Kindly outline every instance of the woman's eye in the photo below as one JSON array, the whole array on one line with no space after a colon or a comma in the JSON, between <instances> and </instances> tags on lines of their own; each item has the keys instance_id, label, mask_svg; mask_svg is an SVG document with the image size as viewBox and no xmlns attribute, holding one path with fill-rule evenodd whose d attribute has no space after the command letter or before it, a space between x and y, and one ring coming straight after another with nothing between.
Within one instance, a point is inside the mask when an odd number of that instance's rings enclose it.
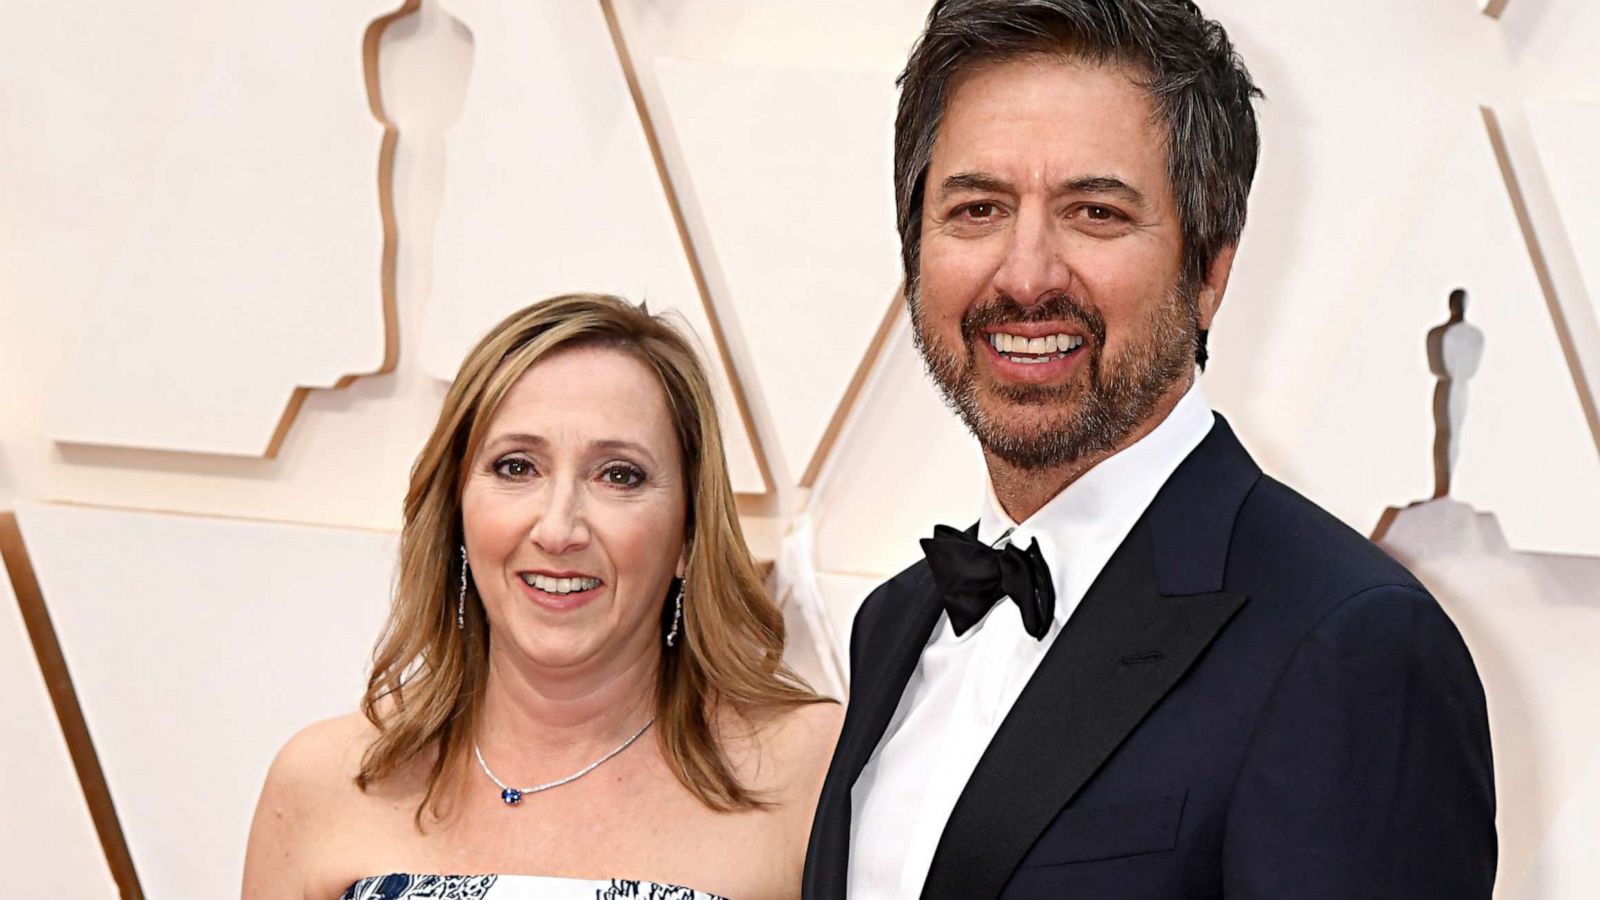
<instances>
[{"instance_id":1,"label":"woman's eye","mask_svg":"<svg viewBox=\"0 0 1600 900\"><path fill-rule=\"evenodd\" d=\"M634 487L642 484L646 475L636 467L629 465L610 465L601 472L602 479L606 484L621 487Z\"/></svg>"},{"instance_id":2,"label":"woman's eye","mask_svg":"<svg viewBox=\"0 0 1600 900\"><path fill-rule=\"evenodd\" d=\"M495 473L503 477L514 479L520 479L525 478L533 474L534 470L532 463L527 459L519 457L505 457L495 462L493 466Z\"/></svg>"}]
</instances>

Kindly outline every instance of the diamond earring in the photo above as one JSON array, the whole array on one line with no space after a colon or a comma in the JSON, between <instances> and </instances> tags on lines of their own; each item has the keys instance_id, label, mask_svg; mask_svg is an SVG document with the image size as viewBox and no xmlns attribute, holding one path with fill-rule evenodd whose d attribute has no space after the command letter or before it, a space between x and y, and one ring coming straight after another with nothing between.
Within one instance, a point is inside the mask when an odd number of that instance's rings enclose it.
<instances>
[{"instance_id":1,"label":"diamond earring","mask_svg":"<svg viewBox=\"0 0 1600 900\"><path fill-rule=\"evenodd\" d=\"M461 565L458 595L457 624L458 630L464 630L464 618L468 571L467 554L463 543L460 548Z\"/></svg>"},{"instance_id":2,"label":"diamond earring","mask_svg":"<svg viewBox=\"0 0 1600 900\"><path fill-rule=\"evenodd\" d=\"M674 647L679 633L679 627L682 620L683 592L683 580L680 579L675 600L675 609L672 625L665 639L667 647Z\"/></svg>"}]
</instances>

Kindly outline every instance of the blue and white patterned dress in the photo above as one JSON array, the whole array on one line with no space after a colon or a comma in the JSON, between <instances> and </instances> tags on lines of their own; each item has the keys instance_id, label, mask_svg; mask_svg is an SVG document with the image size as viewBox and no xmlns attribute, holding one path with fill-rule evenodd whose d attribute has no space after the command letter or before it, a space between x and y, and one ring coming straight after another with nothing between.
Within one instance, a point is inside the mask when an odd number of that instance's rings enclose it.
<instances>
[{"instance_id":1,"label":"blue and white patterned dress","mask_svg":"<svg viewBox=\"0 0 1600 900\"><path fill-rule=\"evenodd\" d=\"M684 887L637 880L593 880L524 875L475 875L388 874L361 879L350 886L339 900L727 900L718 896Z\"/></svg>"}]
</instances>

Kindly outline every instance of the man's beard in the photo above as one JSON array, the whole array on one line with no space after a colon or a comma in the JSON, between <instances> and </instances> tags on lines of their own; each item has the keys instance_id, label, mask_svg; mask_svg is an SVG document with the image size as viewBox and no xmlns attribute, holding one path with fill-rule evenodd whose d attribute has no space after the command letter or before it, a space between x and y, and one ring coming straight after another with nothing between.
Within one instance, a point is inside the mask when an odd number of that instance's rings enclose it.
<instances>
[{"instance_id":1,"label":"man's beard","mask_svg":"<svg viewBox=\"0 0 1600 900\"><path fill-rule=\"evenodd\" d=\"M1144 334L1123 343L1123 350L1110 361L1104 355L1106 331L1104 320L1095 308L1062 291L1026 308L1004 294L972 305L961 317L962 352L939 345L927 335L921 307L919 285L911 284L907 292L915 344L947 404L958 413L985 451L1020 469L1051 468L1118 450L1149 417L1172 386L1193 370L1198 337L1195 291L1175 284L1152 313ZM1038 321L1073 323L1087 334L1080 352L1090 354L1082 363L1088 375L1059 385L977 384L975 346L987 327ZM1006 414L1007 406L1058 407L1062 412L1026 429L1018 429ZM984 410L980 390L1002 401L995 410Z\"/></svg>"}]
</instances>

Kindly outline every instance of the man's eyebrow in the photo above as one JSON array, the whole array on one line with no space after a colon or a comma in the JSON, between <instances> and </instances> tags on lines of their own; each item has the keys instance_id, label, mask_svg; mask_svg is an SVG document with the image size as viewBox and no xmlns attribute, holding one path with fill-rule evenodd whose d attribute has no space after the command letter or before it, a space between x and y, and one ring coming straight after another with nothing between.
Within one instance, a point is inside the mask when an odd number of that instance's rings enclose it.
<instances>
[{"instance_id":1,"label":"man's eyebrow","mask_svg":"<svg viewBox=\"0 0 1600 900\"><path fill-rule=\"evenodd\" d=\"M1091 176L1071 179L1057 185L1056 194L1074 194L1111 195L1120 197L1128 202L1138 205L1144 205L1146 201L1142 193L1122 180L1113 176Z\"/></svg>"},{"instance_id":2,"label":"man's eyebrow","mask_svg":"<svg viewBox=\"0 0 1600 900\"><path fill-rule=\"evenodd\" d=\"M1013 193L1014 190L1010 183L999 177L979 172L961 172L946 177L941 183L939 195L940 201L955 193L964 192L993 193Z\"/></svg>"},{"instance_id":3,"label":"man's eyebrow","mask_svg":"<svg viewBox=\"0 0 1600 900\"><path fill-rule=\"evenodd\" d=\"M1097 175L1068 179L1055 186L1054 194L1081 194L1115 196L1135 205L1145 205L1146 199L1142 192L1116 176ZM941 182L938 198L942 200L953 194L962 192L1014 194L1016 189L1004 178L980 172L961 172L949 176Z\"/></svg>"}]
</instances>

